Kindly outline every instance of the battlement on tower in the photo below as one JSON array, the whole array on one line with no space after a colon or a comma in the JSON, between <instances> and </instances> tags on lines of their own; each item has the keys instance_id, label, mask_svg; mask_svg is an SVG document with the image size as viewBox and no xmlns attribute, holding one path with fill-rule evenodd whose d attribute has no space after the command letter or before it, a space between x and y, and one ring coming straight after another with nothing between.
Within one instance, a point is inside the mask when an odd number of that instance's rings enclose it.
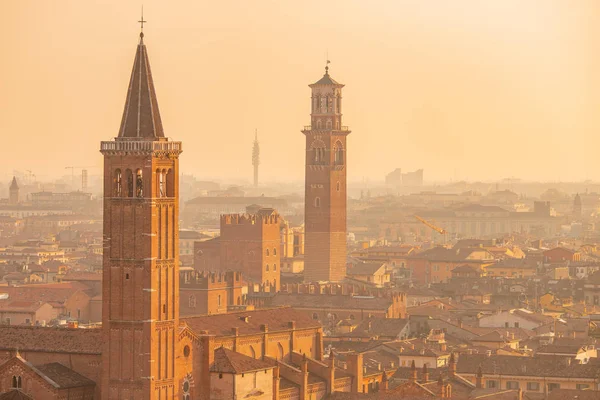
<instances>
[{"instance_id":1,"label":"battlement on tower","mask_svg":"<svg viewBox=\"0 0 600 400\"><path fill-rule=\"evenodd\" d=\"M256 225L260 224L265 225L279 225L281 222L281 216L273 209L265 208L260 210L255 214L250 214L246 213L242 214L227 214L221 215L220 221L222 226L227 225Z\"/></svg>"},{"instance_id":2,"label":"battlement on tower","mask_svg":"<svg viewBox=\"0 0 600 400\"><path fill-rule=\"evenodd\" d=\"M240 285L244 282L242 273L238 271L194 271L191 273L184 273L180 278L180 287L185 288L209 289L226 288L236 285Z\"/></svg>"}]
</instances>

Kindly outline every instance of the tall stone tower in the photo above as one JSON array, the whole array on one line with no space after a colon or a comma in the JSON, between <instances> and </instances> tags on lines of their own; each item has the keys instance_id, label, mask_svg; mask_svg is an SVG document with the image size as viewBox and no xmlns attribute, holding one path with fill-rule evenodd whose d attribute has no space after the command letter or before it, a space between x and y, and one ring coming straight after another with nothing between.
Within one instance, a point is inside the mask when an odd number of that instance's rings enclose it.
<instances>
[{"instance_id":1,"label":"tall stone tower","mask_svg":"<svg viewBox=\"0 0 600 400\"><path fill-rule=\"evenodd\" d=\"M260 152L259 143L257 137L257 131L255 131L255 137L253 145L252 156L252 161L254 172L254 187L258 187L258 173L260 161Z\"/></svg>"},{"instance_id":2,"label":"tall stone tower","mask_svg":"<svg viewBox=\"0 0 600 400\"><path fill-rule=\"evenodd\" d=\"M104 156L104 243L103 266L103 327L104 343L102 365L102 398L106 400L129 399L178 399L179 388L176 381L177 335L179 327L178 220L179 205L178 159L182 149L182 143L170 141L164 134L147 53L142 34L139 39L118 138L101 143L101 152Z\"/></svg>"},{"instance_id":3,"label":"tall stone tower","mask_svg":"<svg viewBox=\"0 0 600 400\"><path fill-rule=\"evenodd\" d=\"M12 205L17 205L19 202L19 187L17 182L16 177L13 176L13 179L9 188L9 204Z\"/></svg>"},{"instance_id":4,"label":"tall stone tower","mask_svg":"<svg viewBox=\"0 0 600 400\"><path fill-rule=\"evenodd\" d=\"M305 281L341 281L346 275L346 167L347 163L346 138L350 131L347 127L342 125L342 88L345 86L332 79L326 66L324 76L317 82L308 86L312 89L311 106L311 126L305 126L303 132L306 137L305 203Z\"/></svg>"}]
</instances>

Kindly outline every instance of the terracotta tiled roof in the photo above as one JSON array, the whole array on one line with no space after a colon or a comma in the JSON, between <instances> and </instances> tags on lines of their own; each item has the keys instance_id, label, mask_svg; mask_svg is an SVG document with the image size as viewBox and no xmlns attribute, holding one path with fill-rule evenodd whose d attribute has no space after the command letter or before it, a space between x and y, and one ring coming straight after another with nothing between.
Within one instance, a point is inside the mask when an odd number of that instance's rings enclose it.
<instances>
[{"instance_id":1,"label":"terracotta tiled roof","mask_svg":"<svg viewBox=\"0 0 600 400\"><path fill-rule=\"evenodd\" d=\"M273 366L265 362L247 356L222 347L215 350L214 355L214 362L210 369L211 372L216 372L234 374L239 374L252 371L271 369Z\"/></svg>"},{"instance_id":2,"label":"terracotta tiled roof","mask_svg":"<svg viewBox=\"0 0 600 400\"><path fill-rule=\"evenodd\" d=\"M59 303L62 304L72 297L79 290L68 286L62 287L53 284L52 286L39 285L25 286L14 286L0 287L0 293L6 293L9 295L9 299L13 300L28 301L39 301Z\"/></svg>"},{"instance_id":3,"label":"terracotta tiled roof","mask_svg":"<svg viewBox=\"0 0 600 400\"><path fill-rule=\"evenodd\" d=\"M571 400L575 399L580 400L600 400L600 391L590 390L559 389L556 389L551 391L548 395L547 400Z\"/></svg>"},{"instance_id":4,"label":"terracotta tiled roof","mask_svg":"<svg viewBox=\"0 0 600 400\"><path fill-rule=\"evenodd\" d=\"M143 37L141 34L137 49L125 104L121 125L118 136L125 138L139 138L152 139L164 137L163 127L160 115L148 57L146 47L143 41Z\"/></svg>"},{"instance_id":5,"label":"terracotta tiled roof","mask_svg":"<svg viewBox=\"0 0 600 400\"><path fill-rule=\"evenodd\" d=\"M347 275L373 275L377 272L384 267L385 263L377 262L360 262L355 265L347 270Z\"/></svg>"},{"instance_id":6,"label":"terracotta tiled roof","mask_svg":"<svg viewBox=\"0 0 600 400\"><path fill-rule=\"evenodd\" d=\"M79 329L57 328L33 326L0 326L0 350L7 350L32 351L55 353L72 353L95 354L101 354L103 342L101 329Z\"/></svg>"},{"instance_id":7,"label":"terracotta tiled roof","mask_svg":"<svg viewBox=\"0 0 600 400\"><path fill-rule=\"evenodd\" d=\"M582 346L580 345L565 345L551 344L549 345L542 346L537 349L537 354L543 353L558 354L567 354L576 355L579 351L583 351Z\"/></svg>"},{"instance_id":8,"label":"terracotta tiled roof","mask_svg":"<svg viewBox=\"0 0 600 400\"><path fill-rule=\"evenodd\" d=\"M7 392L0 394L0 400L34 400L33 398L27 395L20 390L14 389L16 390L11 390Z\"/></svg>"},{"instance_id":9,"label":"terracotta tiled roof","mask_svg":"<svg viewBox=\"0 0 600 400\"><path fill-rule=\"evenodd\" d=\"M60 278L64 281L102 281L102 273L98 273L83 271L73 271L75 272L70 272Z\"/></svg>"},{"instance_id":10,"label":"terracotta tiled roof","mask_svg":"<svg viewBox=\"0 0 600 400\"><path fill-rule=\"evenodd\" d=\"M510 341L510 338L503 334L498 331L493 331L488 333L472 339L474 341L495 342L502 342L502 343Z\"/></svg>"},{"instance_id":11,"label":"terracotta tiled roof","mask_svg":"<svg viewBox=\"0 0 600 400\"><path fill-rule=\"evenodd\" d=\"M519 357L499 355L494 355L490 356L479 354L464 354L459 357L456 370L460 373L476 374L480 365L484 375L526 376L559 377L598 378L600 374L597 366L591 365L572 364L568 365L565 357L557 357L554 361L547 358L527 357Z\"/></svg>"},{"instance_id":12,"label":"terracotta tiled roof","mask_svg":"<svg viewBox=\"0 0 600 400\"><path fill-rule=\"evenodd\" d=\"M4 312L34 312L47 303L36 301L20 301L0 300L0 309Z\"/></svg>"},{"instance_id":13,"label":"terracotta tiled roof","mask_svg":"<svg viewBox=\"0 0 600 400\"><path fill-rule=\"evenodd\" d=\"M388 308L392 305L392 299L384 297L340 295L335 295L323 294L319 295L300 293L280 293L275 294L272 300L272 304L278 306L288 305L293 307L306 308L321 308L319 309L334 308L352 309L359 310L384 310Z\"/></svg>"},{"instance_id":14,"label":"terracotta tiled roof","mask_svg":"<svg viewBox=\"0 0 600 400\"><path fill-rule=\"evenodd\" d=\"M245 335L254 334L262 332L261 325L267 325L270 332L291 330L290 324L293 320L296 325L296 329L320 328L321 324L311 318L304 312L287 307L280 308L264 309L249 311L243 311L232 313L182 318L193 331L198 333L204 330L211 334L225 336L229 336L233 335L232 328L238 328L239 335Z\"/></svg>"},{"instance_id":15,"label":"terracotta tiled roof","mask_svg":"<svg viewBox=\"0 0 600 400\"><path fill-rule=\"evenodd\" d=\"M70 388L90 386L95 386L95 382L83 376L69 368L59 363L50 363L48 364L40 365L35 367L38 371L56 383L61 389Z\"/></svg>"},{"instance_id":16,"label":"terracotta tiled roof","mask_svg":"<svg viewBox=\"0 0 600 400\"><path fill-rule=\"evenodd\" d=\"M354 329L350 336L363 337L373 337L375 336L391 338L395 338L408 326L408 319L384 318L369 318L371 319L364 320Z\"/></svg>"}]
</instances>

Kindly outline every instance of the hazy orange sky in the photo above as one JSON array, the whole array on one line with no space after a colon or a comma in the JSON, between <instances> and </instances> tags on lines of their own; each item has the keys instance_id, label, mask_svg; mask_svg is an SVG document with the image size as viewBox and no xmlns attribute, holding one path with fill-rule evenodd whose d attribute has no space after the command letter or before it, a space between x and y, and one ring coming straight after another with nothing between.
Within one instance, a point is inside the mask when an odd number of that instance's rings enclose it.
<instances>
[{"instance_id":1,"label":"hazy orange sky","mask_svg":"<svg viewBox=\"0 0 600 400\"><path fill-rule=\"evenodd\" d=\"M261 177L265 180L303 180L304 138L299 130L309 123L310 90L307 85L321 78L328 49L332 76L344 84L344 123L354 131L349 138L349 180L379 180L396 166L406 170L425 168L425 180L521 178L547 180L600 180L599 140L600 74L600 3L596 0L454 0L202 1L145 1L146 39L166 136L185 142L180 169L201 178L251 179L251 144L257 127L261 144ZM117 135L139 32L140 1L6 0L0 2L0 129L3 139L3 161L0 176L9 176L13 169L30 169L39 176L65 173L65 165L102 166L98 143Z\"/></svg>"}]
</instances>

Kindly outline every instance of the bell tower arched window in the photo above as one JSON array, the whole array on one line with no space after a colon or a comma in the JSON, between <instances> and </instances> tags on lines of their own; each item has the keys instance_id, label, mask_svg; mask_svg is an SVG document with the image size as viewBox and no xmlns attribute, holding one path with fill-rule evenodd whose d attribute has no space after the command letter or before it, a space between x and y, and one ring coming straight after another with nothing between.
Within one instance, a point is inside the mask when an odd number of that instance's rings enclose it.
<instances>
[{"instance_id":1,"label":"bell tower arched window","mask_svg":"<svg viewBox=\"0 0 600 400\"><path fill-rule=\"evenodd\" d=\"M321 165L329 163L327 159L327 154L324 142L318 139L316 139L312 144L310 149L310 153L308 155L308 160L314 165Z\"/></svg>"},{"instance_id":2,"label":"bell tower arched window","mask_svg":"<svg viewBox=\"0 0 600 400\"><path fill-rule=\"evenodd\" d=\"M143 189L144 191L143 184L143 176L142 171L141 169L137 169L136 174L136 197L141 198L142 198L144 194Z\"/></svg>"},{"instance_id":3,"label":"bell tower arched window","mask_svg":"<svg viewBox=\"0 0 600 400\"><path fill-rule=\"evenodd\" d=\"M328 119L326 122L326 128L327 130L331 130L332 128L332 123L331 119Z\"/></svg>"},{"instance_id":4,"label":"bell tower arched window","mask_svg":"<svg viewBox=\"0 0 600 400\"><path fill-rule=\"evenodd\" d=\"M158 188L158 197L166 197L166 174L164 170L157 170Z\"/></svg>"},{"instance_id":5,"label":"bell tower arched window","mask_svg":"<svg viewBox=\"0 0 600 400\"><path fill-rule=\"evenodd\" d=\"M334 163L337 165L343 165L344 163L344 149L342 144L339 140L335 143L334 150Z\"/></svg>"},{"instance_id":6,"label":"bell tower arched window","mask_svg":"<svg viewBox=\"0 0 600 400\"><path fill-rule=\"evenodd\" d=\"M134 193L134 182L132 170L128 169L126 170L127 190L127 197L133 197Z\"/></svg>"},{"instance_id":7,"label":"bell tower arched window","mask_svg":"<svg viewBox=\"0 0 600 400\"><path fill-rule=\"evenodd\" d=\"M121 197L122 195L122 174L120 169L115 170L114 185L114 197Z\"/></svg>"}]
</instances>

